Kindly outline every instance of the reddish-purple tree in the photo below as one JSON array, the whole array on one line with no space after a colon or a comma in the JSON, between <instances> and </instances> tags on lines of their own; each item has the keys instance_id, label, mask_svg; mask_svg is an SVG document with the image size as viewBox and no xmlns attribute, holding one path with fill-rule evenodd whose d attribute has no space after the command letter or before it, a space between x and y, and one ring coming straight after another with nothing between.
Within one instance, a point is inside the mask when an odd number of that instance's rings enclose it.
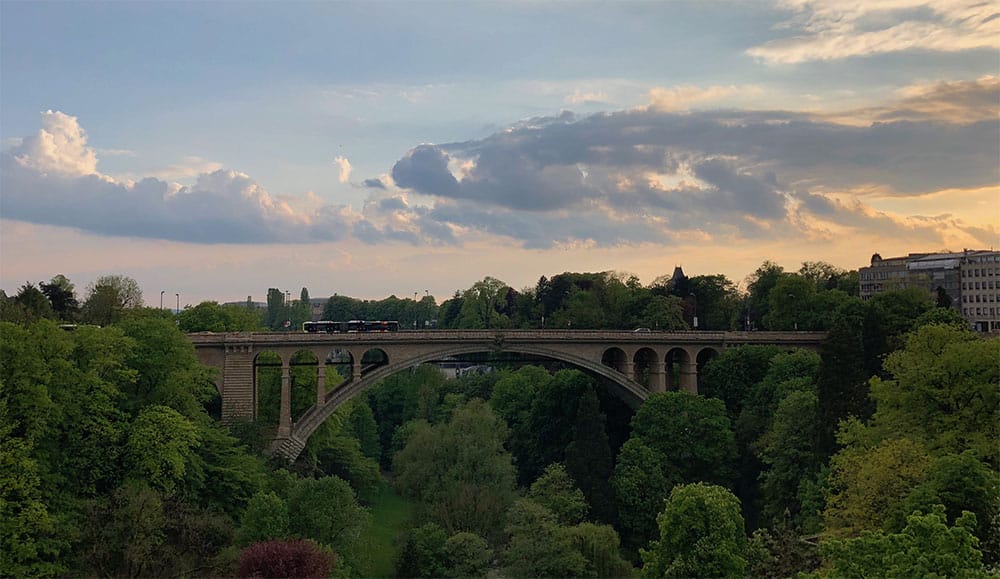
<instances>
[{"instance_id":1,"label":"reddish-purple tree","mask_svg":"<svg viewBox=\"0 0 1000 579\"><path fill-rule=\"evenodd\" d=\"M336 555L324 549L311 540L272 540L252 544L241 551L239 556L237 576L241 578L327 578L336 561Z\"/></svg>"}]
</instances>

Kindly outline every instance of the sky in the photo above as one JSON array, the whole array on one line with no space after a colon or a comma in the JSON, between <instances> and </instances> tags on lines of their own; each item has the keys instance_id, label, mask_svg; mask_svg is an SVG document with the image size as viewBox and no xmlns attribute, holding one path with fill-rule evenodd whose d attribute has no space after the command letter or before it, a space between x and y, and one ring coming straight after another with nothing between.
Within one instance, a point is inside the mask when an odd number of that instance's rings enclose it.
<instances>
[{"instance_id":1,"label":"sky","mask_svg":"<svg viewBox=\"0 0 1000 579\"><path fill-rule=\"evenodd\" d=\"M1000 3L972 0L833 0L609 2L16 2L0 1L0 287L11 296L23 284L66 275L81 293L100 275L125 274L139 281L148 305L240 300L263 300L268 288L375 299L429 293L440 301L490 275L518 289L563 271L616 271L649 283L680 265L688 275L724 274L738 284L767 259L794 271L806 259L852 269L867 265L872 255L1000 247Z\"/></svg>"}]
</instances>

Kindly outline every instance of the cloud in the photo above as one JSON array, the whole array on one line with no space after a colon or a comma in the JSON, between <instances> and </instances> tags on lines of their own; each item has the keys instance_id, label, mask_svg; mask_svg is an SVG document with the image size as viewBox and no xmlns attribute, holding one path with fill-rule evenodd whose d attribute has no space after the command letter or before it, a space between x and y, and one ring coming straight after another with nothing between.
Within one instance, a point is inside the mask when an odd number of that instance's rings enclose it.
<instances>
[{"instance_id":1,"label":"cloud","mask_svg":"<svg viewBox=\"0 0 1000 579\"><path fill-rule=\"evenodd\" d=\"M998 122L979 113L971 123L921 115L913 111L983 106L977 90L994 90L995 79L982 79L975 84L948 83L904 90L899 99L870 114L895 121L858 125L795 112L722 110L671 112L649 107L581 116L570 113L527 119L479 140L415 146L393 165L391 174L361 181L369 196L362 209L326 204L320 196L295 197L271 194L244 172L220 168L200 173L187 186L153 176L123 182L97 172L97 161L74 117L52 113L43 132L68 136L46 140L31 136L3 157L0 208L5 218L70 227L99 234L209 243L309 243L354 239L369 245L388 242L422 246L449 246L502 241L533 249L685 244L693 239L724 245L798 238L830 242L867 231L942 247L948 239L970 240L970 246L995 243L996 227L945 216L908 216L887 200L947 195L960 206L965 191L997 186ZM871 200L890 209L876 210Z\"/></svg>"},{"instance_id":2,"label":"cloud","mask_svg":"<svg viewBox=\"0 0 1000 579\"><path fill-rule=\"evenodd\" d=\"M749 49L748 54L771 64L787 64L868 56L876 54L914 50L949 52L988 48L1000 48L1000 20L995 3L958 0L785 0L778 4L793 14L780 28L788 31L788 35Z\"/></svg>"},{"instance_id":3,"label":"cloud","mask_svg":"<svg viewBox=\"0 0 1000 579\"><path fill-rule=\"evenodd\" d=\"M599 246L648 242L670 243L686 234L733 240L827 235L835 230L843 234L869 227L884 234L939 240L947 229L963 228L961 221L929 222L877 212L860 202L840 203L835 195L853 196L876 190L883 196L929 195L943 189L976 188L996 184L997 120L957 123L942 120L902 121L856 126L837 123L796 112L708 111L677 114L650 107L577 118L570 115L531 119L478 141L417 146L395 164L392 174L397 186L431 199L429 216L463 233L478 232L518 239L527 247L549 247L581 240Z\"/></svg>"},{"instance_id":4,"label":"cloud","mask_svg":"<svg viewBox=\"0 0 1000 579\"><path fill-rule=\"evenodd\" d=\"M609 101L609 98L607 93L603 91L582 91L579 89L575 89L573 93L564 98L564 103L574 105L600 103L605 103Z\"/></svg>"},{"instance_id":5,"label":"cloud","mask_svg":"<svg viewBox=\"0 0 1000 579\"><path fill-rule=\"evenodd\" d=\"M348 158L341 156L339 156L334 159L334 163L339 167L339 174L338 178L340 183L347 183L349 180L352 168Z\"/></svg>"},{"instance_id":6,"label":"cloud","mask_svg":"<svg viewBox=\"0 0 1000 579\"><path fill-rule=\"evenodd\" d=\"M313 211L295 210L291 204L276 199L246 174L232 170L216 169L198 174L193 185L185 186L151 176L123 182L97 172L98 160L76 118L60 112L48 111L42 115L43 128L35 135L24 138L19 146L0 158L0 184L4 193L0 205L4 218L76 228L98 234L208 243L312 242L342 239L353 222L362 218L342 207L330 206Z\"/></svg>"},{"instance_id":7,"label":"cloud","mask_svg":"<svg viewBox=\"0 0 1000 579\"><path fill-rule=\"evenodd\" d=\"M49 110L41 113L42 129L34 135L25 137L13 151L14 158L18 164L44 174L54 174L70 177L97 174L97 155L93 148L88 147L86 134L77 122L77 118L58 111Z\"/></svg>"},{"instance_id":8,"label":"cloud","mask_svg":"<svg viewBox=\"0 0 1000 579\"><path fill-rule=\"evenodd\" d=\"M194 178L204 173L208 173L220 170L224 168L221 163L210 161L197 156L186 156L178 163L146 171L144 176L137 178L150 177L162 180L172 181L177 180L186 180ZM137 176L128 176L134 179Z\"/></svg>"},{"instance_id":9,"label":"cloud","mask_svg":"<svg viewBox=\"0 0 1000 579\"><path fill-rule=\"evenodd\" d=\"M649 92L650 107L655 110L669 112L688 110L693 105L711 101L715 101L739 95L744 96L758 96L763 90L759 87L754 85L738 86L734 85L701 87L689 85L683 85L674 87L655 87Z\"/></svg>"},{"instance_id":10,"label":"cloud","mask_svg":"<svg viewBox=\"0 0 1000 579\"><path fill-rule=\"evenodd\" d=\"M855 124L868 124L874 122L917 121L942 121L955 124L963 124L1000 119L1000 76L985 76L977 80L928 83L912 85L897 91L899 99L890 103L828 115L827 119Z\"/></svg>"}]
</instances>

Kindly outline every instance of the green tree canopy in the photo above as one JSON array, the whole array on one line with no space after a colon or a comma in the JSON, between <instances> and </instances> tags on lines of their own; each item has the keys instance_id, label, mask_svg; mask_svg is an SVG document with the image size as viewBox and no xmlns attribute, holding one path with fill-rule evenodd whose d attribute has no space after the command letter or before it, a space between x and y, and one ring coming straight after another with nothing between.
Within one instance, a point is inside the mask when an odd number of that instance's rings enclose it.
<instances>
[{"instance_id":1,"label":"green tree canopy","mask_svg":"<svg viewBox=\"0 0 1000 579\"><path fill-rule=\"evenodd\" d=\"M747 543L739 500L723 487L701 483L675 486L657 519L660 535L659 540L651 543L648 550L641 550L643 562L642 577L743 577L747 568Z\"/></svg>"},{"instance_id":2,"label":"green tree canopy","mask_svg":"<svg viewBox=\"0 0 1000 579\"><path fill-rule=\"evenodd\" d=\"M865 531L857 538L821 542L821 551L832 566L830 576L843 577L982 577L987 575L973 530L976 526L975 514L965 512L952 526L948 526L943 506L939 506L926 515L917 512L909 517L906 527L900 533L890 533Z\"/></svg>"},{"instance_id":3,"label":"green tree canopy","mask_svg":"<svg viewBox=\"0 0 1000 579\"><path fill-rule=\"evenodd\" d=\"M394 459L398 487L406 496L419 500L430 517L450 532L467 531L495 540L503 526L504 513L514 499L514 469L510 455L504 448L507 430L503 422L495 415L487 404L479 400L473 400L456 410L449 422L433 426L419 423L415 426L405 446Z\"/></svg>"}]
</instances>

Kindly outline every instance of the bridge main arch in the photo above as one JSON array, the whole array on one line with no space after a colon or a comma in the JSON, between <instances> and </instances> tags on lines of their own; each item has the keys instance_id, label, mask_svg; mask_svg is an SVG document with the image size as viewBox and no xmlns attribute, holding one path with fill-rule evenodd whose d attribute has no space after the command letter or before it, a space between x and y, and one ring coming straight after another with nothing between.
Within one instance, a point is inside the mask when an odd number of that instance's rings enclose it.
<instances>
[{"instance_id":1,"label":"bridge main arch","mask_svg":"<svg viewBox=\"0 0 1000 579\"><path fill-rule=\"evenodd\" d=\"M271 447L271 451L292 460L303 450L308 439L331 414L356 396L396 373L446 357L487 352L492 350L481 345L468 345L435 350L394 362L391 356L389 363L363 375L360 379L348 382L326 395L324 403L313 406L294 424L288 437L284 439L276 439ZM595 375L605 378L616 387L617 394L631 407L636 408L648 397L649 391L638 383L611 367L567 352L547 348L510 346L503 348L503 352L529 354L567 363Z\"/></svg>"}]
</instances>

